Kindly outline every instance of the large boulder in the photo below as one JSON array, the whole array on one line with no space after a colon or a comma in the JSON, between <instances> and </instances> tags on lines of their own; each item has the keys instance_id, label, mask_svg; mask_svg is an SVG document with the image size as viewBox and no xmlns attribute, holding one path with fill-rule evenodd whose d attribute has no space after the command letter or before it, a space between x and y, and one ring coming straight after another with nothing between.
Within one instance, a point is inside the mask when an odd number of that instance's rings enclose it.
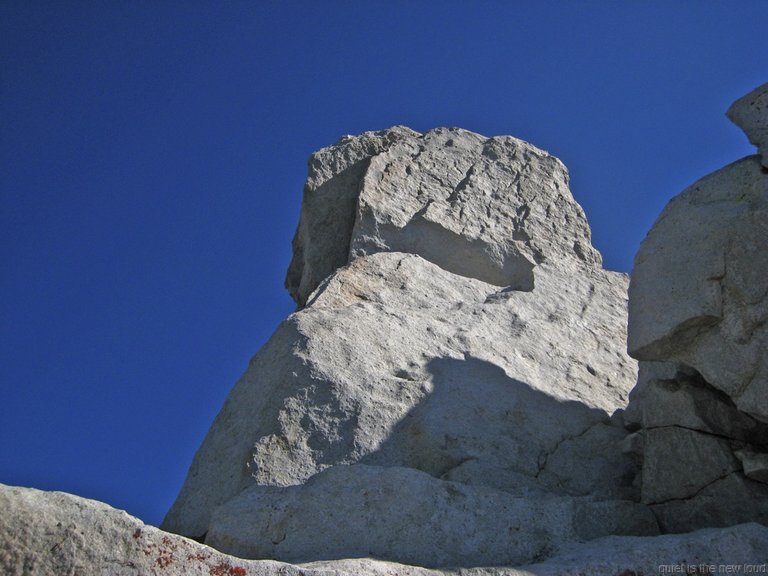
<instances>
[{"instance_id":1,"label":"large boulder","mask_svg":"<svg viewBox=\"0 0 768 576\"><path fill-rule=\"evenodd\" d=\"M632 495L632 463L619 452L623 431L609 416L625 404L635 377L635 365L623 352L626 276L589 267L577 273L540 266L534 292L510 291L450 273L412 254L383 253L360 259L331 278L304 309L290 316L253 360L246 374L235 386L195 458L184 487L164 523L165 528L198 538L207 531L211 511L252 484L283 486L299 484L329 466L362 461L377 466L409 466L441 478L500 489L519 495L544 491L577 495L593 494L607 498Z\"/></svg>"},{"instance_id":2,"label":"large boulder","mask_svg":"<svg viewBox=\"0 0 768 576\"><path fill-rule=\"evenodd\" d=\"M151 574L174 576L265 576L276 573L285 565L274 562L253 563L228 556L184 537L166 533L106 504L60 492L46 492L33 489L0 485L0 573L6 576L49 576L74 575L137 576ZM287 570L282 574L298 576L299 570Z\"/></svg>"},{"instance_id":3,"label":"large boulder","mask_svg":"<svg viewBox=\"0 0 768 576\"><path fill-rule=\"evenodd\" d=\"M670 201L642 244L636 257L629 292L629 353L639 360L674 362L695 368L713 386L729 396L740 410L768 422L768 366L764 354L768 340L768 177L755 156L743 159L704 178Z\"/></svg>"},{"instance_id":4,"label":"large boulder","mask_svg":"<svg viewBox=\"0 0 768 576\"><path fill-rule=\"evenodd\" d=\"M756 155L738 161L696 182L667 204L637 253L629 291L629 323L628 346L630 354L641 361L639 386L633 391L625 419L629 426L638 430L625 448L641 461L641 499L655 511L663 530L681 532L705 526L725 526L750 521L768 522L768 364L765 353L768 342L768 174ZM764 147L768 117L766 102L767 84L733 104L727 115L744 128L753 143Z\"/></svg>"},{"instance_id":5,"label":"large boulder","mask_svg":"<svg viewBox=\"0 0 768 576\"><path fill-rule=\"evenodd\" d=\"M162 526L166 529L224 546L222 518L227 518L226 538L249 550L307 560L316 555L310 538L293 537L271 552L260 546L269 537L262 523L251 522L253 502L245 494L281 499L281 494L311 494L329 507L343 509L348 497L318 480L311 489L302 486L326 469L359 463L376 470L407 469L440 485L502 492L504 498L584 498L616 502L638 516L626 526L642 527L648 512L627 500L639 498L634 460L620 452L625 433L620 414L636 376L636 363L625 354L627 276L603 270L582 211L569 192L567 172L557 158L512 137L487 138L459 129L436 129L424 135L399 127L346 139L313 155L287 285L301 307L278 328L232 391L194 459L185 484ZM433 537L412 541L410 562L451 561ZM469 563L500 562L499 545L487 532L477 555L462 559ZM295 525L314 526L323 513L301 505L291 512ZM393 510L382 510L377 522L392 540L400 532ZM350 523L339 525L333 541L352 543L363 528ZM548 549L541 529L520 534L529 549ZM435 502L425 489L409 495L404 481L401 496L428 508ZM462 539L462 520L443 525L447 541ZM464 519L459 500L443 502L446 518ZM378 550L385 558L402 559L394 545ZM422 534L433 526L425 516L412 529ZM566 531L560 540L577 536Z\"/></svg>"},{"instance_id":6,"label":"large boulder","mask_svg":"<svg viewBox=\"0 0 768 576\"><path fill-rule=\"evenodd\" d=\"M173 576L445 576L567 576L575 574L607 576L656 573L660 564L682 573L687 566L730 564L758 566L765 561L764 553L768 546L768 528L752 523L723 530L706 530L680 536L646 537L614 536L592 540L588 543L571 543L544 562L518 568L514 567L436 570L366 558L314 562L310 564L295 565L269 560L247 560L224 554L210 547L177 535L161 531L103 503L59 492L49 492L0 485L0 573L9 576L56 576L65 575L144 576L150 574Z\"/></svg>"},{"instance_id":7,"label":"large boulder","mask_svg":"<svg viewBox=\"0 0 768 576\"><path fill-rule=\"evenodd\" d=\"M334 146L317 151L310 159L300 221L293 243L294 253L285 284L300 306L323 279L355 258L382 251L415 253L449 271L496 285L530 290L533 285L533 267L543 262L573 261L599 267L602 257L591 245L589 227L581 207L575 202L569 190L567 169L557 158L525 142L509 136L487 138L465 130L440 128L421 134L403 127L344 138Z\"/></svg>"}]
</instances>

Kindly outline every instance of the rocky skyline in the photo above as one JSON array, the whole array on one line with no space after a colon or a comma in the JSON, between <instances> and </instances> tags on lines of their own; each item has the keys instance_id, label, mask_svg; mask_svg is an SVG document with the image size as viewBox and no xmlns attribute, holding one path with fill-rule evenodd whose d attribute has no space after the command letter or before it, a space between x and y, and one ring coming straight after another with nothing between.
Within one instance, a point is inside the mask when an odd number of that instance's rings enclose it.
<instances>
[{"instance_id":1,"label":"rocky skyline","mask_svg":"<svg viewBox=\"0 0 768 576\"><path fill-rule=\"evenodd\" d=\"M457 2L355 8L333 3L310 6L263 4L248 8L200 4L191 7L47 6L8 2L0 6L3 90L1 247L5 272L0 280L4 401L0 407L0 436L8 441L0 457L0 482L66 491L103 500L157 525L170 506L204 433L253 354L295 305L281 284L289 263L308 154L347 135L403 124L423 133L437 126L459 126L482 135L511 134L562 159L571 171L571 188L592 226L594 246L604 255L606 269L628 272L638 245L667 201L698 178L754 150L723 114L726 105L766 79L755 46L768 10L762 2L745 2L741 11L716 3L696 10L665 3L611 6L544 3L529 6L464 8Z\"/></svg>"},{"instance_id":2,"label":"rocky skyline","mask_svg":"<svg viewBox=\"0 0 768 576\"><path fill-rule=\"evenodd\" d=\"M768 321L765 232L768 201L768 82L735 101L727 114L759 151L700 178L668 203L637 251L633 276L605 270L583 211L571 194L567 169L556 157L512 136L485 137L459 128L437 128L422 134L402 126L345 138L312 154L286 284L299 307L283 321L231 391L190 466L185 483L159 530L103 503L69 494L0 485L0 566L6 574L199 574L239 576L277 574L441 574L630 576L673 573L762 573L768 544L768 419L764 354Z\"/></svg>"}]
</instances>

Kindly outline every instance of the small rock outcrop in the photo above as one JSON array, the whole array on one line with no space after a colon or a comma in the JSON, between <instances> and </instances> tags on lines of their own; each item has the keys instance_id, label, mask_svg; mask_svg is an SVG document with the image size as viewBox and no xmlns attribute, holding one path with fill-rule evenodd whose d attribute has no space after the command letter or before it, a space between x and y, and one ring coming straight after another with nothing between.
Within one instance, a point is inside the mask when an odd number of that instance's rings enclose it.
<instances>
[{"instance_id":1,"label":"small rock outcrop","mask_svg":"<svg viewBox=\"0 0 768 576\"><path fill-rule=\"evenodd\" d=\"M312 156L293 259L286 282L301 308L281 325L234 388L196 456L179 496L162 527L240 554L289 560L317 560L320 548L338 559L372 552L383 558L424 565L525 563L546 556L563 544L613 533L654 533L658 529L645 507L637 505L636 464L620 450L626 434L618 410L624 407L636 378L636 363L625 354L627 276L603 270L583 212L570 194L566 169L555 157L512 137L487 138L460 129L438 129L422 134L400 127L344 139ZM574 520L597 510L622 522L604 522L598 532L580 532ZM469 525L487 526L475 533L471 554L454 544L467 537ZM327 519L334 509L350 520L331 527ZM361 499L351 487L370 485L370 497ZM497 531L515 532L520 545L513 545Z\"/></svg>"},{"instance_id":2,"label":"small rock outcrop","mask_svg":"<svg viewBox=\"0 0 768 576\"><path fill-rule=\"evenodd\" d=\"M750 521L768 522L768 361L768 169L764 168L765 157L751 155L697 181L668 204L642 244L636 258L629 291L629 353L641 362L641 377L625 416L630 425L641 428L634 444L642 460L642 501L652 507L665 531L682 532L705 526L725 526ZM764 152L768 111L768 85L764 85L736 102L727 113Z\"/></svg>"}]
</instances>

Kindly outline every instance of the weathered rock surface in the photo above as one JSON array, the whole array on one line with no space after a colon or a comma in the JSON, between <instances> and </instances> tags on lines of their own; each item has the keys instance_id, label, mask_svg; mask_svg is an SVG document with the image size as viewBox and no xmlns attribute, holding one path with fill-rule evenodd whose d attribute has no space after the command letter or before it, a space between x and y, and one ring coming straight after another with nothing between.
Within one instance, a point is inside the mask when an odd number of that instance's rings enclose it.
<instances>
[{"instance_id":1,"label":"weathered rock surface","mask_svg":"<svg viewBox=\"0 0 768 576\"><path fill-rule=\"evenodd\" d=\"M360 183L372 157L384 151L398 141L420 136L417 132L405 127L395 127L381 132L368 132L356 137L344 137L335 145L316 152L310 157L299 223L293 242L293 256L286 278L286 287L297 302L302 305L323 279L348 263L352 228L355 222Z\"/></svg>"},{"instance_id":2,"label":"weathered rock surface","mask_svg":"<svg viewBox=\"0 0 768 576\"><path fill-rule=\"evenodd\" d=\"M373 556L408 564L432 566L518 565L549 556L565 542L590 540L612 534L658 534L656 519L648 508L625 500L596 502L572 497L522 498L499 491L440 480L414 469L393 467L384 468L359 465L334 466L316 475L304 485L287 487L252 486L215 511L205 542L221 551L245 558L270 558L293 562Z\"/></svg>"},{"instance_id":3,"label":"weathered rock surface","mask_svg":"<svg viewBox=\"0 0 768 576\"><path fill-rule=\"evenodd\" d=\"M653 509L663 530L681 532L705 526L725 526L750 521L768 522L768 365L765 354L768 336L768 174L756 155L740 160L698 181L669 203L640 247L629 289L629 352L641 361L639 386L633 391L624 419L635 432L632 441L625 441L625 451L642 461L641 483L642 501ZM727 114L743 128L753 143L764 146L768 113L765 85L736 102Z\"/></svg>"},{"instance_id":4,"label":"weathered rock surface","mask_svg":"<svg viewBox=\"0 0 768 576\"><path fill-rule=\"evenodd\" d=\"M758 147L758 151L762 158L762 164L768 168L768 83L760 86L734 103L727 112L727 116L745 132L751 143Z\"/></svg>"},{"instance_id":5,"label":"weathered rock surface","mask_svg":"<svg viewBox=\"0 0 768 576\"><path fill-rule=\"evenodd\" d=\"M518 494L545 492L612 498L631 495L632 463L610 441L622 428L610 425L609 414L624 405L635 376L634 364L623 353L625 276L587 267L575 273L539 266L534 292L508 291L476 280L453 275L413 254L383 253L357 260L326 283L305 309L291 316L256 357L231 394L194 461L184 488L163 526L194 537L205 533L211 511L252 483L283 486L301 483L328 466L357 462L417 468L443 479L496 488ZM561 468L552 463L569 460L568 448L585 460Z\"/></svg>"},{"instance_id":6,"label":"weathered rock surface","mask_svg":"<svg viewBox=\"0 0 768 576\"><path fill-rule=\"evenodd\" d=\"M457 544L468 513L460 498L441 502L444 538L412 538L404 556L396 509L381 504L360 523L325 531L324 547L294 528L278 548L269 548L270 530L252 518L251 498L321 502L291 508L290 521L294 527L323 525L327 510L344 510L356 500L321 479L334 477L333 466L363 464L346 470L376 470L381 485L395 488L391 474L408 474L440 488L407 491L408 482L400 482L401 499L422 510L437 505L435 498L457 482L468 499L489 490L505 501L519 497L540 498L525 510L544 510L553 497L625 502L605 509L635 511L616 515L641 533L647 533L647 511L628 500L639 498L636 461L620 451L626 432L617 411L625 406L636 375L636 364L625 353L627 276L603 270L582 211L569 192L565 167L549 154L511 137L487 138L459 129L437 129L422 135L401 127L342 140L312 157L287 285L302 308L283 323L234 388L196 456L179 496L162 527L223 546L236 541L236 549L303 559L316 558L322 548L341 556L368 527L380 526L377 554L422 564L457 561L479 564L504 560L498 533L485 529L475 556L461 556ZM577 538L577 532L547 533L551 526L542 520L541 529L525 532L513 553L521 560L545 542ZM414 518L412 530L421 535L439 528L428 516ZM515 519L493 519L493 527Z\"/></svg>"},{"instance_id":7,"label":"weathered rock surface","mask_svg":"<svg viewBox=\"0 0 768 576\"><path fill-rule=\"evenodd\" d=\"M226 576L529 576L573 576L579 574L594 576L615 576L619 574L655 574L661 565L685 574L686 567L703 564L763 566L768 545L768 528L754 523L718 530L703 530L689 534L651 537L612 536L568 545L544 562L518 567L435 570L365 558L313 562L309 564L295 565L269 560L245 560L226 555L195 541L159 530L105 504L58 492L48 492L0 485L0 573L10 576L59 576L65 574L115 576L177 575Z\"/></svg>"},{"instance_id":8,"label":"weathered rock surface","mask_svg":"<svg viewBox=\"0 0 768 576\"><path fill-rule=\"evenodd\" d=\"M509 136L487 138L464 130L439 128L422 135L402 126L342 139L338 144L315 153L310 160L300 223L294 239L294 253L285 284L301 306L321 281L340 267L361 256L383 251L415 253L451 272L498 286L530 290L533 285L533 267L543 262L573 261L599 267L602 258L591 245L589 227L581 207L574 200L568 188L568 172L558 159L525 142Z\"/></svg>"},{"instance_id":9,"label":"weathered rock surface","mask_svg":"<svg viewBox=\"0 0 768 576\"><path fill-rule=\"evenodd\" d=\"M0 573L9 576L34 576L87 575L121 576L154 574L183 575L232 576L276 574L281 563L265 562L256 565L227 556L191 540L163 532L103 503L60 492L50 492L0 485Z\"/></svg>"},{"instance_id":10,"label":"weathered rock surface","mask_svg":"<svg viewBox=\"0 0 768 576\"><path fill-rule=\"evenodd\" d=\"M728 395L740 410L768 422L768 367L765 356L768 332L768 283L765 272L768 268L768 174L764 173L756 156L739 161L700 180L669 203L642 244L636 258L629 295L629 352L640 360L666 361L693 367L713 386Z\"/></svg>"}]
</instances>

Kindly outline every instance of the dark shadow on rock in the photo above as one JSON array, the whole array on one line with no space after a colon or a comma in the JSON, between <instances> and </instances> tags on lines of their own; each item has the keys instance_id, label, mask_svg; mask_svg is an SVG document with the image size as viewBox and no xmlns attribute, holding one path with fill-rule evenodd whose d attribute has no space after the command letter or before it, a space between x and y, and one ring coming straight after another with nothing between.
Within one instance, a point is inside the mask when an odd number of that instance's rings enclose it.
<instances>
[{"instance_id":1,"label":"dark shadow on rock","mask_svg":"<svg viewBox=\"0 0 768 576\"><path fill-rule=\"evenodd\" d=\"M300 308L304 306L308 297L320 283L337 269L346 265L348 261L350 242L356 215L356 210L361 180L370 163L370 158L365 158L334 175L314 190L305 187L301 218L292 242L293 254L285 280L285 286ZM328 228L335 230L333 235L328 234Z\"/></svg>"},{"instance_id":2,"label":"dark shadow on rock","mask_svg":"<svg viewBox=\"0 0 768 576\"><path fill-rule=\"evenodd\" d=\"M553 490L558 493L570 493L567 487L557 485L559 476L546 473L548 459L567 443L581 437L597 426L607 426L611 418L604 411L589 407L576 400L560 400L509 376L499 367L486 361L468 356L464 359L440 358L429 361L422 385L431 388L431 392L402 419L378 451L362 459L361 463L384 466L403 466L418 469L438 478L494 488L521 495ZM408 376L406 371L400 371L400 377L419 378L416 374ZM580 462L585 468L590 462Z\"/></svg>"}]
</instances>

